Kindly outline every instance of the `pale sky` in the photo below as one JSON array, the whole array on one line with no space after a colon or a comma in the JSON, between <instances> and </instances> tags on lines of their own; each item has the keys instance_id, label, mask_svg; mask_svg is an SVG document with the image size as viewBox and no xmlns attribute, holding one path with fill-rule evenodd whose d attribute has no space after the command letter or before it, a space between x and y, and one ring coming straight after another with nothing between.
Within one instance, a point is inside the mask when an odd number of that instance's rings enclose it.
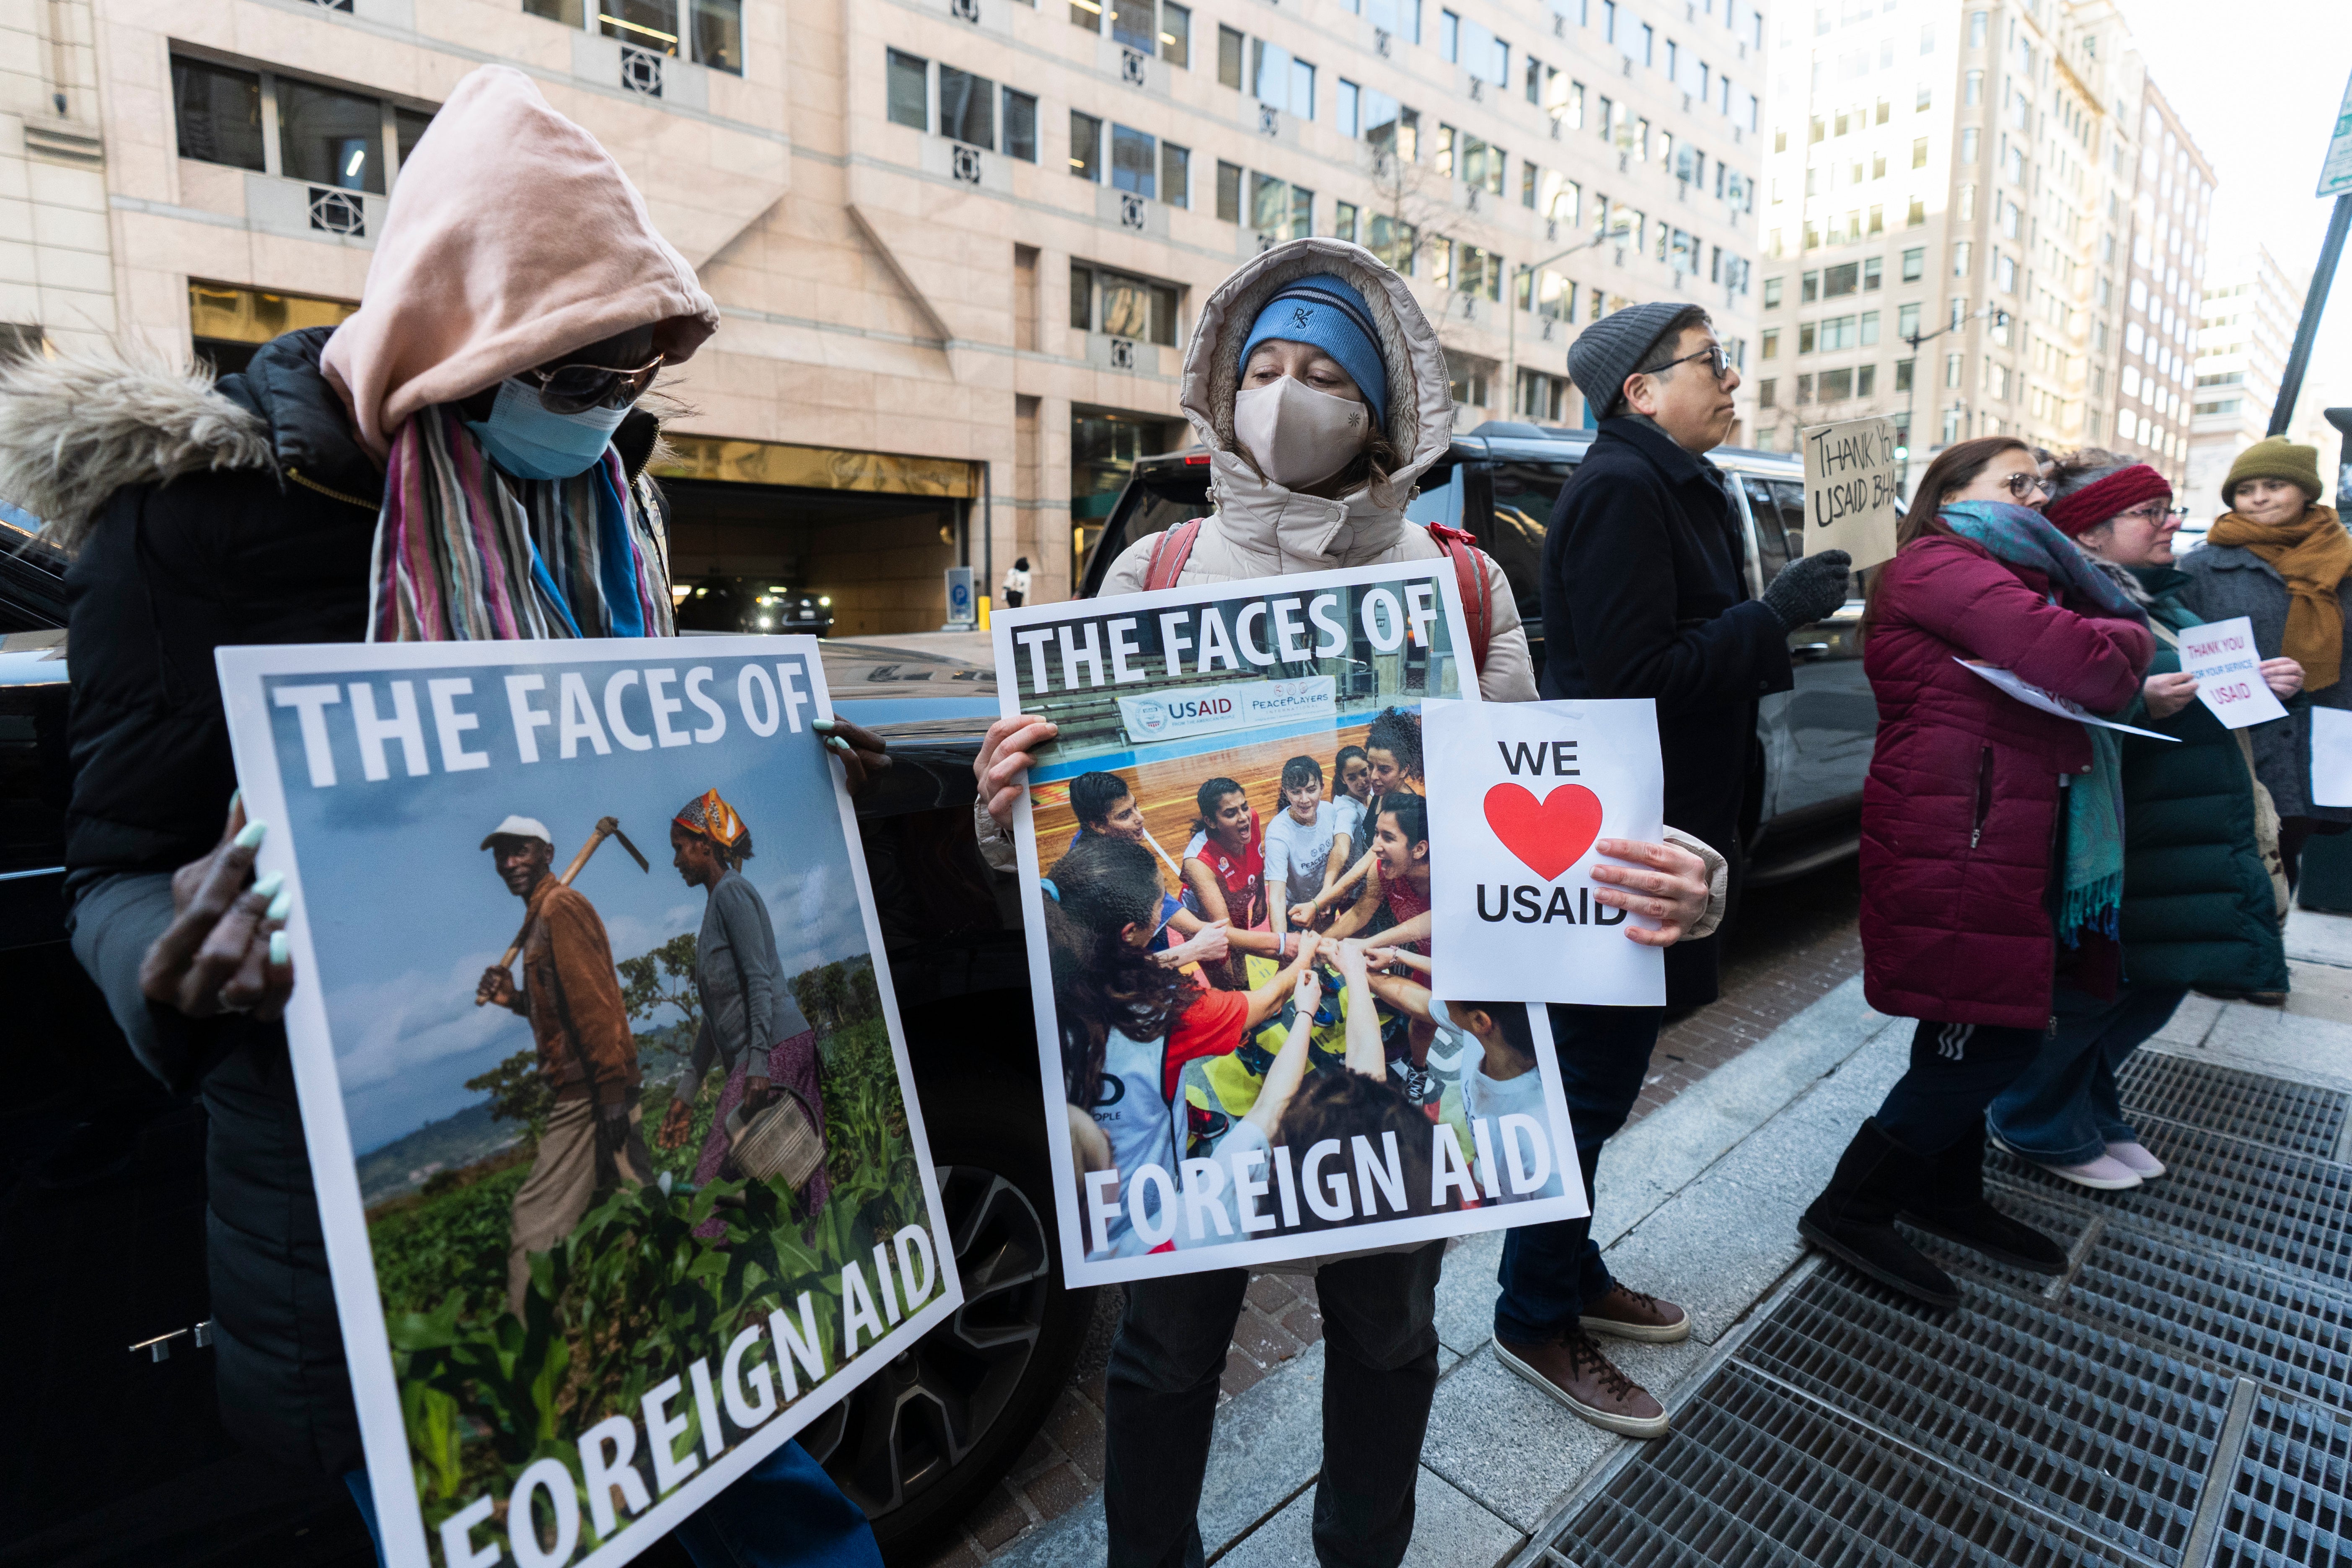
<instances>
[{"instance_id":1,"label":"pale sky","mask_svg":"<svg viewBox=\"0 0 2352 1568\"><path fill-rule=\"evenodd\" d=\"M2342 0L2240 0L2224 9L2207 0L2117 0L2152 78L2187 125L2219 176L2211 247L2219 250L2226 235L2252 226L2282 262L2299 274L2315 265L2333 204L2315 198L2320 166L2352 67L2352 30ZM2352 400L2352 264L2340 266L2299 411L2323 388L2339 404Z\"/></svg>"}]
</instances>

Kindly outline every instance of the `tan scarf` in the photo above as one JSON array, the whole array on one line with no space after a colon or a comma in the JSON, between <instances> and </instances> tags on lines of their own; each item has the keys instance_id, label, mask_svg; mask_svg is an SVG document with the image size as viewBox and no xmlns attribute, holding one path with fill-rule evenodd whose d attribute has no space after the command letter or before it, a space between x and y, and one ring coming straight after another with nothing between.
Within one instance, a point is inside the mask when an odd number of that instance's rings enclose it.
<instances>
[{"instance_id":1,"label":"tan scarf","mask_svg":"<svg viewBox=\"0 0 2352 1568\"><path fill-rule=\"evenodd\" d=\"M2338 585L2352 573L2352 538L2331 508L2313 505L2294 523L2263 526L2231 510L2218 519L2208 534L2208 542L2217 546L2248 548L2284 578L2291 595L2282 652L2303 665L2305 690L2319 690L2335 684L2341 677L2345 628Z\"/></svg>"}]
</instances>

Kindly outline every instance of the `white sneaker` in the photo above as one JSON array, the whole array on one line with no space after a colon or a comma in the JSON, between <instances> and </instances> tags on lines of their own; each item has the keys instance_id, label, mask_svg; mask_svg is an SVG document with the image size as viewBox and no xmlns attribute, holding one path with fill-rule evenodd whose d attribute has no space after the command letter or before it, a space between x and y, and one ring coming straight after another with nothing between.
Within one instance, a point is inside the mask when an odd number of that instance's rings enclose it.
<instances>
[{"instance_id":1,"label":"white sneaker","mask_svg":"<svg viewBox=\"0 0 2352 1568\"><path fill-rule=\"evenodd\" d=\"M1400 1086L1408 1101L1417 1106L1426 1104L1435 1098L1430 1075L1423 1069L1413 1067L1409 1060L1400 1060L1390 1064L1400 1081Z\"/></svg>"},{"instance_id":2,"label":"white sneaker","mask_svg":"<svg viewBox=\"0 0 2352 1568\"><path fill-rule=\"evenodd\" d=\"M2151 1152L2136 1141L2106 1143L2105 1151L2108 1157L2128 1168L2143 1181L2153 1180L2166 1175L2167 1168Z\"/></svg>"},{"instance_id":3,"label":"white sneaker","mask_svg":"<svg viewBox=\"0 0 2352 1568\"><path fill-rule=\"evenodd\" d=\"M2104 1154L2084 1164L2064 1165L2027 1158L2039 1167L2068 1182L2095 1190L2107 1191L2127 1190L2140 1185L2142 1177L2128 1165L2109 1154Z\"/></svg>"}]
</instances>

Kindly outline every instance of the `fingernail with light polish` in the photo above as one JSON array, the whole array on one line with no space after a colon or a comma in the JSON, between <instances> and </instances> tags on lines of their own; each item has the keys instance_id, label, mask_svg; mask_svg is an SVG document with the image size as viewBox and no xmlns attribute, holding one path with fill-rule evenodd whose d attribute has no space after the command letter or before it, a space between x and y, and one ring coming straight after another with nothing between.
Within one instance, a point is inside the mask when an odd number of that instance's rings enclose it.
<instances>
[{"instance_id":1,"label":"fingernail with light polish","mask_svg":"<svg viewBox=\"0 0 2352 1568\"><path fill-rule=\"evenodd\" d=\"M828 744L833 748L845 755L852 753L852 748L845 739L835 735L828 740Z\"/></svg>"},{"instance_id":2,"label":"fingernail with light polish","mask_svg":"<svg viewBox=\"0 0 2352 1568\"><path fill-rule=\"evenodd\" d=\"M232 840L236 847L248 849L257 847L262 842L268 830L268 825L265 821L256 820L248 823Z\"/></svg>"},{"instance_id":3,"label":"fingernail with light polish","mask_svg":"<svg viewBox=\"0 0 2352 1568\"><path fill-rule=\"evenodd\" d=\"M257 879L252 891L265 898L270 898L277 894L284 884L284 873L273 870Z\"/></svg>"},{"instance_id":4,"label":"fingernail with light polish","mask_svg":"<svg viewBox=\"0 0 2352 1568\"><path fill-rule=\"evenodd\" d=\"M290 962L290 945L287 934L281 931L271 933L268 942L268 963L275 966L283 966Z\"/></svg>"},{"instance_id":5,"label":"fingernail with light polish","mask_svg":"<svg viewBox=\"0 0 2352 1568\"><path fill-rule=\"evenodd\" d=\"M266 918L281 922L287 919L291 908L291 889L280 890L267 908Z\"/></svg>"},{"instance_id":6,"label":"fingernail with light polish","mask_svg":"<svg viewBox=\"0 0 2352 1568\"><path fill-rule=\"evenodd\" d=\"M829 719L812 720L812 728L821 732L831 732L835 727L835 721Z\"/></svg>"}]
</instances>

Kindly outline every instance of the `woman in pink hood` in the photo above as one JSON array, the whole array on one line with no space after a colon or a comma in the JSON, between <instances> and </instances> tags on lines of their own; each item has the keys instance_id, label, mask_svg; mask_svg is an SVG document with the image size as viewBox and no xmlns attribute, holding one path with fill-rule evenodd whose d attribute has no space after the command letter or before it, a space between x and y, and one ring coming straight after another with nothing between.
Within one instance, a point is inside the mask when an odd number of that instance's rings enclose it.
<instances>
[{"instance_id":1,"label":"woman in pink hood","mask_svg":"<svg viewBox=\"0 0 2352 1568\"><path fill-rule=\"evenodd\" d=\"M222 1421L239 1442L275 1461L344 1479L373 1521L281 1016L296 981L282 932L289 896L251 872L267 825L243 817L212 657L221 644L669 635L672 629L661 496L645 471L659 427L636 404L662 370L687 361L718 327L719 312L613 159L516 69L486 66L460 82L404 165L357 312L338 328L292 331L259 348L244 372L224 377L104 357L22 360L0 374L0 490L37 511L67 551L73 689L68 895L74 947L142 1060L174 1091L200 1093L208 1116L209 1262ZM879 1563L865 1518L798 1447L788 1444L678 1530L697 1562ZM844 722L832 737L856 787L887 762L878 742Z\"/></svg>"}]
</instances>

